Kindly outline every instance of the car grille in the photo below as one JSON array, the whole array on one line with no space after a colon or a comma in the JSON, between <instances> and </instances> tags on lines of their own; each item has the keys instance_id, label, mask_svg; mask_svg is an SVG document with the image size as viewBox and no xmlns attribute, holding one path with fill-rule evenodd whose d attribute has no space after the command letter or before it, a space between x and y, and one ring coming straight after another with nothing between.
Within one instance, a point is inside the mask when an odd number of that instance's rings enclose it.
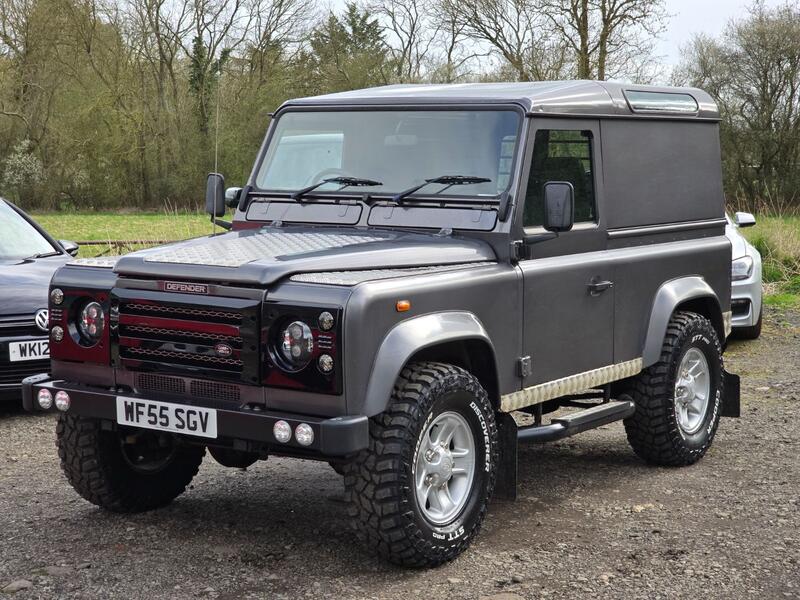
<instances>
[{"instance_id":1,"label":"car grille","mask_svg":"<svg viewBox=\"0 0 800 600\"><path fill-rule=\"evenodd\" d=\"M188 299L182 295L174 294L119 290L116 311L112 310L112 324L116 325L117 359L121 365L130 370L204 378L234 380L249 383L258 382L258 323L260 301L212 297ZM163 385L184 385L164 380L157 385L155 378L150 382L153 386ZM171 393L193 393L192 389L176 389ZM150 389L169 393L169 390Z\"/></svg>"},{"instance_id":2,"label":"car grille","mask_svg":"<svg viewBox=\"0 0 800 600\"><path fill-rule=\"evenodd\" d=\"M232 384L195 379L186 380L182 378L149 373L138 373L135 379L135 385L138 392L148 392L179 395L189 394L193 397L207 399L239 402L241 396L240 386Z\"/></svg>"},{"instance_id":3,"label":"car grille","mask_svg":"<svg viewBox=\"0 0 800 600\"><path fill-rule=\"evenodd\" d=\"M9 363L0 363L0 385L19 385L23 379L29 376L48 372L50 368L49 360L37 360L32 361Z\"/></svg>"},{"instance_id":4,"label":"car grille","mask_svg":"<svg viewBox=\"0 0 800 600\"><path fill-rule=\"evenodd\" d=\"M28 316L0 317L0 338L26 336L32 335L39 336L48 335L36 326L33 316Z\"/></svg>"}]
</instances>

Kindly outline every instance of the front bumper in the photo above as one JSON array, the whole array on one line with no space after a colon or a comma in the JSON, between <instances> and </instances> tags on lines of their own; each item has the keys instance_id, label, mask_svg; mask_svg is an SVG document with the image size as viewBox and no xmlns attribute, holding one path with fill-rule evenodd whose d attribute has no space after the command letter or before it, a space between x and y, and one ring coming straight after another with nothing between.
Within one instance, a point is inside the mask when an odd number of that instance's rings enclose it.
<instances>
[{"instance_id":1,"label":"front bumper","mask_svg":"<svg viewBox=\"0 0 800 600\"><path fill-rule=\"evenodd\" d=\"M755 269L753 274L749 279L734 281L732 283L731 297L732 317L732 327L734 328L755 326L759 319L761 313L763 289L760 269Z\"/></svg>"},{"instance_id":2,"label":"front bumper","mask_svg":"<svg viewBox=\"0 0 800 600\"><path fill-rule=\"evenodd\" d=\"M296 453L324 457L338 457L354 453L367 447L369 437L367 417L362 415L322 418L286 413L260 411L244 408L224 408L193 400L185 404L217 410L217 440L220 444L241 441L268 445L275 453ZM67 413L116 423L116 393L105 388L81 385L52 379L46 374L26 378L22 383L23 407L30 412L59 412L55 407L46 411L41 408L36 400L39 390L46 387L53 394L63 390L69 394L71 402ZM309 446L302 446L293 439L286 443L277 442L273 434L273 425L280 420L285 420L294 428L301 423L309 424L314 431L314 442ZM124 393L125 398L170 402L175 402L175 398L161 398L154 394L147 395ZM215 440L204 440L204 443L214 444Z\"/></svg>"}]
</instances>

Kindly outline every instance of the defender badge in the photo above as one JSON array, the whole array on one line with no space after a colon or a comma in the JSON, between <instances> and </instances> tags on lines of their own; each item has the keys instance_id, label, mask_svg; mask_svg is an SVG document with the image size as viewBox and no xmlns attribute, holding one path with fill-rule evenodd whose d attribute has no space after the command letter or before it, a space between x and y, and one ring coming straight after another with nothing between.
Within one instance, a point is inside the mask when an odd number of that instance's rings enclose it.
<instances>
[{"instance_id":1,"label":"defender badge","mask_svg":"<svg viewBox=\"0 0 800 600\"><path fill-rule=\"evenodd\" d=\"M222 343L218 343L214 348L216 355L220 357L230 357L234 351L230 345Z\"/></svg>"},{"instance_id":2,"label":"defender badge","mask_svg":"<svg viewBox=\"0 0 800 600\"><path fill-rule=\"evenodd\" d=\"M169 292L187 293L196 294L209 294L209 286L205 284L165 281L161 283L163 290Z\"/></svg>"}]
</instances>

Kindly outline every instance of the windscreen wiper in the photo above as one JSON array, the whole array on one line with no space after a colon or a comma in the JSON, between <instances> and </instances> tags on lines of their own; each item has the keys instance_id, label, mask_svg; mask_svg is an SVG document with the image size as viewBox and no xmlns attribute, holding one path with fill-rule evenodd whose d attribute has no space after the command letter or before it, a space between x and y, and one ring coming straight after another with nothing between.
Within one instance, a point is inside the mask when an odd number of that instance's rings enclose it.
<instances>
[{"instance_id":1,"label":"windscreen wiper","mask_svg":"<svg viewBox=\"0 0 800 600\"><path fill-rule=\"evenodd\" d=\"M489 178L461 175L446 175L430 179L426 179L424 183L418 185L407 189L396 194L391 199L399 205L402 205L404 199L430 184L440 184L446 186L436 193L441 193L453 186L460 185L468 185L491 182Z\"/></svg>"},{"instance_id":2,"label":"windscreen wiper","mask_svg":"<svg viewBox=\"0 0 800 600\"><path fill-rule=\"evenodd\" d=\"M302 200L305 195L328 183L340 184L340 190L349 187L363 187L380 186L384 183L375 180L345 176L339 176L325 179L320 182L314 184L299 190L291 194L292 200Z\"/></svg>"}]
</instances>

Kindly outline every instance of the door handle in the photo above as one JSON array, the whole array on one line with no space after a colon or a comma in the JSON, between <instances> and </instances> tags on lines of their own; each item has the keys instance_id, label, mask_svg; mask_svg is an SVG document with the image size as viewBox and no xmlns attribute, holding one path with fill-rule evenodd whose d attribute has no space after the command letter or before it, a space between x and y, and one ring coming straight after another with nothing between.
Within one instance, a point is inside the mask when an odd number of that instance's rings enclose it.
<instances>
[{"instance_id":1,"label":"door handle","mask_svg":"<svg viewBox=\"0 0 800 600\"><path fill-rule=\"evenodd\" d=\"M594 280L588 284L588 287L590 295L595 296L599 295L604 292L614 287L614 282L607 280L600 280L598 281Z\"/></svg>"}]
</instances>

